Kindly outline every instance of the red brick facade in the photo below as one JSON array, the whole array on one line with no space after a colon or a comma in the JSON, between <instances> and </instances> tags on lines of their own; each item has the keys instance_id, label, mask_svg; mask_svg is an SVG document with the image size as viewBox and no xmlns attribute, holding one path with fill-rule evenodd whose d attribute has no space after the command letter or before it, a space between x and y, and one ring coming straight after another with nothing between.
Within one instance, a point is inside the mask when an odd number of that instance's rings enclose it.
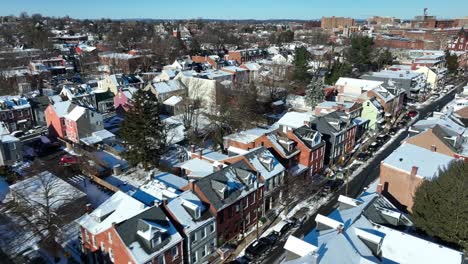
<instances>
[{"instance_id":1,"label":"red brick facade","mask_svg":"<svg viewBox=\"0 0 468 264\"><path fill-rule=\"evenodd\" d=\"M91 254L94 259L94 263L104 263L105 259L112 261L114 263L129 263L135 264L137 263L130 254L125 244L121 239L114 227L112 227L96 235L87 232L82 226L81 231L81 235L84 251ZM182 243L180 242L174 246L178 247L179 257L173 258L170 248L164 252L163 251L165 261L164 264L183 264ZM150 262L154 264L158 264L158 255ZM110 257L110 252L112 252L113 260Z\"/></svg>"},{"instance_id":2,"label":"red brick facade","mask_svg":"<svg viewBox=\"0 0 468 264\"><path fill-rule=\"evenodd\" d=\"M325 142L323 141L317 146L313 149L311 149L302 142L292 131L288 131L288 138L296 142L297 144L297 148L300 149L299 158L299 163L309 168L308 173L310 176L315 175L321 172L323 168L323 166L325 155Z\"/></svg>"},{"instance_id":3,"label":"red brick facade","mask_svg":"<svg viewBox=\"0 0 468 264\"><path fill-rule=\"evenodd\" d=\"M55 137L62 138L62 139L66 136L66 132L65 121L63 117L62 118L58 116L53 106L49 105L45 110L45 114L49 135Z\"/></svg>"}]
</instances>

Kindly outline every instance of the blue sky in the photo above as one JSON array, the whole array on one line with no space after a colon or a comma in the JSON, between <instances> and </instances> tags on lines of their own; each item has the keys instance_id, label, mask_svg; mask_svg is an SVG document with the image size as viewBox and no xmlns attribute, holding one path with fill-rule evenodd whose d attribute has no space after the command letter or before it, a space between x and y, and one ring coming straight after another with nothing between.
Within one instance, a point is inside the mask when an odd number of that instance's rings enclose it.
<instances>
[{"instance_id":1,"label":"blue sky","mask_svg":"<svg viewBox=\"0 0 468 264\"><path fill-rule=\"evenodd\" d=\"M373 15L390 16L401 18L411 18L422 13L423 8L427 7L430 15L435 15L440 18L468 16L468 0L344 0L171 0L47 0L2 0L0 11L0 15L19 15L23 10L30 14L37 13L50 16L68 16L78 18L132 18L179 19L196 18L247 19L251 18L256 19L284 18L291 19L315 19L324 16L351 16L357 18L366 18Z\"/></svg>"}]
</instances>

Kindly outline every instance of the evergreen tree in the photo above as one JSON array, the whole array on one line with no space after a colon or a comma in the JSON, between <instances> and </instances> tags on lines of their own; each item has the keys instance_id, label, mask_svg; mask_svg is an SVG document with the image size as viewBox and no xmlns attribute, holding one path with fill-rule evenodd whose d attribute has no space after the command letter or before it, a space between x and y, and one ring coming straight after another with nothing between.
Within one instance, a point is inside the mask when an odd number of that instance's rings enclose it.
<instances>
[{"instance_id":1,"label":"evergreen tree","mask_svg":"<svg viewBox=\"0 0 468 264\"><path fill-rule=\"evenodd\" d=\"M451 54L450 51L446 50L445 53L445 58L447 66L447 69L449 73L456 73L456 72L458 69L459 65L458 60L458 56L455 54Z\"/></svg>"},{"instance_id":2,"label":"evergreen tree","mask_svg":"<svg viewBox=\"0 0 468 264\"><path fill-rule=\"evenodd\" d=\"M366 36L356 36L351 39L351 47L347 51L347 59L350 63L356 67L362 72L367 70L372 63L371 58L373 39Z\"/></svg>"},{"instance_id":3,"label":"evergreen tree","mask_svg":"<svg viewBox=\"0 0 468 264\"><path fill-rule=\"evenodd\" d=\"M461 161L454 162L444 171L440 171L439 175L437 178L423 182L416 191L414 199L414 204L412 208L414 222L417 227L430 235L440 239L450 245L456 245L468 252L468 163Z\"/></svg>"},{"instance_id":4,"label":"evergreen tree","mask_svg":"<svg viewBox=\"0 0 468 264\"><path fill-rule=\"evenodd\" d=\"M150 91L145 91L140 89L133 95L133 105L126 114L120 131L120 135L124 143L125 148L124 157L132 166L142 163L145 169L159 165L161 155L165 152L166 144L166 128L160 118L160 106L157 97Z\"/></svg>"},{"instance_id":5,"label":"evergreen tree","mask_svg":"<svg viewBox=\"0 0 468 264\"><path fill-rule=\"evenodd\" d=\"M308 61L311 55L310 54L307 50L307 49L303 47L300 47L295 49L295 55L293 64L294 66L294 70L293 75L294 79L300 81L307 82L309 75L307 71L308 69Z\"/></svg>"},{"instance_id":6,"label":"evergreen tree","mask_svg":"<svg viewBox=\"0 0 468 264\"><path fill-rule=\"evenodd\" d=\"M307 105L313 108L324 100L324 92L323 90L324 86L323 79L319 77L315 76L314 76L311 81L309 85L308 84L305 97Z\"/></svg>"},{"instance_id":7,"label":"evergreen tree","mask_svg":"<svg viewBox=\"0 0 468 264\"><path fill-rule=\"evenodd\" d=\"M352 68L351 65L345 62L341 63L337 62L332 67L330 71L326 74L325 79L325 83L327 84L334 85L339 78L342 77L349 77L352 72Z\"/></svg>"}]
</instances>

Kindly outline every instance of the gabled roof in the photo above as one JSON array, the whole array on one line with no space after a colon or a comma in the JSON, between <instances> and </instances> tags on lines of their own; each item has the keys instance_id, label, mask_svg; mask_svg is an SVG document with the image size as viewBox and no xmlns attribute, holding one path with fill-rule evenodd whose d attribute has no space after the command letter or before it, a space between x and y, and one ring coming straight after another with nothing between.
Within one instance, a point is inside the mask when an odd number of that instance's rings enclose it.
<instances>
[{"instance_id":1,"label":"gabled roof","mask_svg":"<svg viewBox=\"0 0 468 264\"><path fill-rule=\"evenodd\" d=\"M58 117L64 117L77 105L72 104L71 101L64 101L62 102L57 102L51 105L54 109Z\"/></svg>"},{"instance_id":2,"label":"gabled roof","mask_svg":"<svg viewBox=\"0 0 468 264\"><path fill-rule=\"evenodd\" d=\"M235 202L242 197L255 190L255 174L244 160L240 161L213 173L196 181L195 183L207 198L212 206L218 211Z\"/></svg>"},{"instance_id":3,"label":"gabled roof","mask_svg":"<svg viewBox=\"0 0 468 264\"><path fill-rule=\"evenodd\" d=\"M372 263L440 263L461 264L463 260L462 253L419 238L400 230L413 225L409 218L400 212L385 198L376 193L366 192L355 200L356 204L337 209L327 216L322 216L315 218L320 224L304 237L304 242L311 244L308 248L300 243L295 244L309 250L309 254L305 256L295 253L299 258L284 262L289 264L298 263L334 264L339 263L355 264ZM331 226L338 223L338 229Z\"/></svg>"},{"instance_id":4,"label":"gabled roof","mask_svg":"<svg viewBox=\"0 0 468 264\"><path fill-rule=\"evenodd\" d=\"M86 112L86 108L85 108L81 106L76 106L73 110L66 115L64 117L73 121L76 121L83 116Z\"/></svg>"},{"instance_id":5,"label":"gabled roof","mask_svg":"<svg viewBox=\"0 0 468 264\"><path fill-rule=\"evenodd\" d=\"M404 171L408 173L412 171L413 166L418 166L417 175L426 179L430 179L438 175L440 169L444 169L448 167L450 163L455 160L452 157L436 152L411 144L403 144L392 153L384 160L383 160L382 164L386 164Z\"/></svg>"},{"instance_id":6,"label":"gabled roof","mask_svg":"<svg viewBox=\"0 0 468 264\"><path fill-rule=\"evenodd\" d=\"M312 120L310 119L314 117L314 116L312 112L302 112L290 111L292 112L287 112L277 123L280 125L289 127L294 128L298 128L304 125L304 122Z\"/></svg>"},{"instance_id":7,"label":"gabled roof","mask_svg":"<svg viewBox=\"0 0 468 264\"><path fill-rule=\"evenodd\" d=\"M187 191L182 193L179 197L172 200L167 203L167 208L175 218L176 221L181 224L184 229L184 232L189 233L210 222L214 221L214 217L205 205L199 198L196 194L191 191ZM188 203L191 206L200 210L200 214L199 218L193 215L184 203Z\"/></svg>"},{"instance_id":8,"label":"gabled roof","mask_svg":"<svg viewBox=\"0 0 468 264\"><path fill-rule=\"evenodd\" d=\"M368 80L351 78L341 77L340 77L335 84L335 85L349 87L362 89L360 90L365 91L371 90L383 84L383 82L379 81Z\"/></svg>"},{"instance_id":9,"label":"gabled roof","mask_svg":"<svg viewBox=\"0 0 468 264\"><path fill-rule=\"evenodd\" d=\"M130 218L116 225L116 231L126 246L128 251L133 257L137 263L146 263L174 246L183 240L182 238L173 225L166 216L162 209L157 206L153 206ZM153 234L150 234L155 231L159 232L161 237L161 242L156 244L154 248L151 244L151 241L145 240L146 234L150 239Z\"/></svg>"},{"instance_id":10,"label":"gabled roof","mask_svg":"<svg viewBox=\"0 0 468 264\"><path fill-rule=\"evenodd\" d=\"M128 219L136 215L144 210L144 204L124 193L119 191L114 194L98 207L89 214L86 214L77 220L77 223L93 234L98 234L111 227L113 223L119 223Z\"/></svg>"},{"instance_id":11,"label":"gabled roof","mask_svg":"<svg viewBox=\"0 0 468 264\"><path fill-rule=\"evenodd\" d=\"M306 126L303 126L299 128L292 131L303 144L310 149L314 149L317 146L322 142L320 132L317 131L310 128Z\"/></svg>"}]
</instances>

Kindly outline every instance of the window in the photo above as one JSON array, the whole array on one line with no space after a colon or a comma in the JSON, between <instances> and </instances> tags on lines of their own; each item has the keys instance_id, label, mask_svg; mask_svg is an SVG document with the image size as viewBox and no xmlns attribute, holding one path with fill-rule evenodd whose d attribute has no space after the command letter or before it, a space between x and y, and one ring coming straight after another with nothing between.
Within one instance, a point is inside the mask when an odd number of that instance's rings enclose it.
<instances>
[{"instance_id":1,"label":"window","mask_svg":"<svg viewBox=\"0 0 468 264\"><path fill-rule=\"evenodd\" d=\"M216 246L216 238L213 238L211 242L210 243L211 250L212 248L214 250Z\"/></svg>"},{"instance_id":2,"label":"window","mask_svg":"<svg viewBox=\"0 0 468 264\"><path fill-rule=\"evenodd\" d=\"M215 223L212 223L210 226L210 233L213 233L215 230Z\"/></svg>"},{"instance_id":3,"label":"window","mask_svg":"<svg viewBox=\"0 0 468 264\"><path fill-rule=\"evenodd\" d=\"M89 243L90 242L89 235L86 229L85 232L85 240Z\"/></svg>"},{"instance_id":4,"label":"window","mask_svg":"<svg viewBox=\"0 0 468 264\"><path fill-rule=\"evenodd\" d=\"M206 229L204 228L202 228L201 233L201 237L202 239L206 237Z\"/></svg>"},{"instance_id":5,"label":"window","mask_svg":"<svg viewBox=\"0 0 468 264\"><path fill-rule=\"evenodd\" d=\"M195 233L191 233L190 237L191 243L194 243L196 240L196 233L194 232Z\"/></svg>"},{"instance_id":6,"label":"window","mask_svg":"<svg viewBox=\"0 0 468 264\"><path fill-rule=\"evenodd\" d=\"M203 248L202 253L202 257L205 257L207 254L207 246L206 244Z\"/></svg>"},{"instance_id":7,"label":"window","mask_svg":"<svg viewBox=\"0 0 468 264\"><path fill-rule=\"evenodd\" d=\"M252 194L251 204L254 204L255 202L255 197L256 195L255 190Z\"/></svg>"},{"instance_id":8,"label":"window","mask_svg":"<svg viewBox=\"0 0 468 264\"><path fill-rule=\"evenodd\" d=\"M13 113L11 112L9 112L8 115L10 119L13 119L14 117Z\"/></svg>"},{"instance_id":9,"label":"window","mask_svg":"<svg viewBox=\"0 0 468 264\"><path fill-rule=\"evenodd\" d=\"M178 250L178 246L174 246L171 250L171 252L173 259L174 259L178 258L179 254Z\"/></svg>"},{"instance_id":10,"label":"window","mask_svg":"<svg viewBox=\"0 0 468 264\"><path fill-rule=\"evenodd\" d=\"M193 252L195 253L192 253L191 257L192 263L196 263L197 261L197 252Z\"/></svg>"},{"instance_id":11,"label":"window","mask_svg":"<svg viewBox=\"0 0 468 264\"><path fill-rule=\"evenodd\" d=\"M97 248L97 245L96 240L94 235L92 235L92 237L93 247Z\"/></svg>"},{"instance_id":12,"label":"window","mask_svg":"<svg viewBox=\"0 0 468 264\"><path fill-rule=\"evenodd\" d=\"M250 214L249 212L246 216L246 220L244 221L246 221L246 225L248 225L250 222Z\"/></svg>"},{"instance_id":13,"label":"window","mask_svg":"<svg viewBox=\"0 0 468 264\"><path fill-rule=\"evenodd\" d=\"M6 119L6 114L4 113L2 113L1 118L2 116L2 120Z\"/></svg>"},{"instance_id":14,"label":"window","mask_svg":"<svg viewBox=\"0 0 468 264\"><path fill-rule=\"evenodd\" d=\"M101 241L100 245L101 251L105 252L105 246L103 241Z\"/></svg>"},{"instance_id":15,"label":"window","mask_svg":"<svg viewBox=\"0 0 468 264\"><path fill-rule=\"evenodd\" d=\"M165 262L164 254L157 257L157 263L160 264L164 264Z\"/></svg>"},{"instance_id":16,"label":"window","mask_svg":"<svg viewBox=\"0 0 468 264\"><path fill-rule=\"evenodd\" d=\"M23 116L23 112L22 111L18 111L18 116L21 117Z\"/></svg>"},{"instance_id":17,"label":"window","mask_svg":"<svg viewBox=\"0 0 468 264\"><path fill-rule=\"evenodd\" d=\"M237 205L236 203L235 208L236 213L238 213L240 209L240 205L238 203Z\"/></svg>"},{"instance_id":18,"label":"window","mask_svg":"<svg viewBox=\"0 0 468 264\"><path fill-rule=\"evenodd\" d=\"M108 240L111 245L112 243L112 234L110 231L108 234Z\"/></svg>"},{"instance_id":19,"label":"window","mask_svg":"<svg viewBox=\"0 0 468 264\"><path fill-rule=\"evenodd\" d=\"M248 196L245 197L244 209L248 208Z\"/></svg>"},{"instance_id":20,"label":"window","mask_svg":"<svg viewBox=\"0 0 468 264\"><path fill-rule=\"evenodd\" d=\"M113 248L109 248L108 251L109 257L112 262L114 262L114 257L112 249Z\"/></svg>"}]
</instances>

